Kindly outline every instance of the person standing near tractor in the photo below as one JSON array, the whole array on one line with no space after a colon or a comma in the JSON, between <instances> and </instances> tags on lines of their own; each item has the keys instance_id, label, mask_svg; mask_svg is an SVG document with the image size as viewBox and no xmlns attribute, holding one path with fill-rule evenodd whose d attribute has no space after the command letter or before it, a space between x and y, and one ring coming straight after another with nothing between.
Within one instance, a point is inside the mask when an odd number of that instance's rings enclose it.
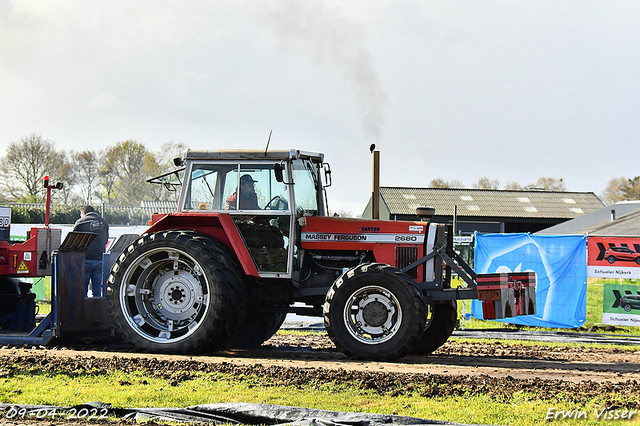
<instances>
[{"instance_id":1,"label":"person standing near tractor","mask_svg":"<svg viewBox=\"0 0 640 426\"><path fill-rule=\"evenodd\" d=\"M88 298L89 283L91 283L92 297L102 297L102 255L105 251L105 248L108 241L109 233L109 226L107 222L97 214L92 206L87 205L81 208L81 218L75 222L73 231L95 233L96 237L92 243L88 246L85 257L85 294Z\"/></svg>"}]
</instances>

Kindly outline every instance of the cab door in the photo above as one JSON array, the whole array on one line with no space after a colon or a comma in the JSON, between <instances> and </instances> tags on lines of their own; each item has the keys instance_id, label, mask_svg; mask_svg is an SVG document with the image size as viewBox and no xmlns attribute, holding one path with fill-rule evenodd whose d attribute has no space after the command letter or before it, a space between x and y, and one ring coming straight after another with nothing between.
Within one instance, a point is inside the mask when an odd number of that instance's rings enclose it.
<instances>
[{"instance_id":1,"label":"cab door","mask_svg":"<svg viewBox=\"0 0 640 426\"><path fill-rule=\"evenodd\" d=\"M222 199L225 199L225 209L231 216L252 258L261 277L273 277L290 278L292 266L294 231L291 207L293 203L292 185L277 181L274 169L274 162L268 163L242 163L235 169L226 173Z\"/></svg>"}]
</instances>

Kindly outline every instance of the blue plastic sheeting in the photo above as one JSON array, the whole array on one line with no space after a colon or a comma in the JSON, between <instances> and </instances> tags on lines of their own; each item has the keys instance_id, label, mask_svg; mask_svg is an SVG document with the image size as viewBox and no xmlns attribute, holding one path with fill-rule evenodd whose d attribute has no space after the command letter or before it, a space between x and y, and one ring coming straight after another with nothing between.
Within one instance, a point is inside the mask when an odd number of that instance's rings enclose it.
<instances>
[{"instance_id":1,"label":"blue plastic sheeting","mask_svg":"<svg viewBox=\"0 0 640 426\"><path fill-rule=\"evenodd\" d=\"M536 306L537 314L497 320L501 322L530 326L561 328L578 328L584 323L586 316L586 291L587 273L586 236L554 236L522 234L489 234L475 236L475 273L519 272L533 271L537 274ZM483 319L481 301L473 300L471 314L478 319Z\"/></svg>"}]
</instances>

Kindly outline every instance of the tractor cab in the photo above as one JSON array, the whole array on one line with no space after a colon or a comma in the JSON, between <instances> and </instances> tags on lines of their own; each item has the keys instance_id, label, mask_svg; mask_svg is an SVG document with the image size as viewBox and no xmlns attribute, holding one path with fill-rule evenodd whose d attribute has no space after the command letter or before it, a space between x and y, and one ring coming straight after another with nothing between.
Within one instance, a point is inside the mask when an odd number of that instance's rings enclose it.
<instances>
[{"instance_id":1,"label":"tractor cab","mask_svg":"<svg viewBox=\"0 0 640 426\"><path fill-rule=\"evenodd\" d=\"M323 163L323 154L303 152L297 150L283 151L255 152L243 150L233 151L200 151L188 150L183 160L184 171L171 176L181 176L182 188L179 204L179 212L226 213L230 215L248 250L261 277L290 278L299 255L299 240L296 236L295 221L306 216L327 216L327 210L324 191L330 172L327 164Z\"/></svg>"}]
</instances>

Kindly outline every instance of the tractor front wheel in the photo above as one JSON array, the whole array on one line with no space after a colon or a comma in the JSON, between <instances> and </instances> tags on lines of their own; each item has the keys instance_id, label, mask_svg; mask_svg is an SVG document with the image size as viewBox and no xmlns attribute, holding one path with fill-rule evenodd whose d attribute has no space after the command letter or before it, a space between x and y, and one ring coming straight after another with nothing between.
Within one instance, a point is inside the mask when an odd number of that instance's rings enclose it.
<instances>
[{"instance_id":1,"label":"tractor front wheel","mask_svg":"<svg viewBox=\"0 0 640 426\"><path fill-rule=\"evenodd\" d=\"M412 351L424 329L424 319L426 315L426 306L423 296L411 278L401 271L389 265L376 263L361 265L348 271L336 280L327 294L323 310L325 327L329 336L339 350L352 358L388 361L397 359Z\"/></svg>"},{"instance_id":2,"label":"tractor front wheel","mask_svg":"<svg viewBox=\"0 0 640 426\"><path fill-rule=\"evenodd\" d=\"M457 318L457 303L452 301L441 303L433 303L428 305L428 312L424 331L415 348L413 353L422 354L428 354L434 351L444 344L452 334L456 324Z\"/></svg>"},{"instance_id":3,"label":"tractor front wheel","mask_svg":"<svg viewBox=\"0 0 640 426\"><path fill-rule=\"evenodd\" d=\"M284 322L287 314L283 312L258 312L247 315L237 331L225 345L226 348L241 349L251 349L259 347L276 333Z\"/></svg>"},{"instance_id":4,"label":"tractor front wheel","mask_svg":"<svg viewBox=\"0 0 640 426\"><path fill-rule=\"evenodd\" d=\"M107 296L109 308L117 331L137 350L152 352L181 354L217 349L230 338L244 318L246 309L245 277L235 259L221 243L204 234L191 231L165 231L140 237L119 256L107 281Z\"/></svg>"}]
</instances>

